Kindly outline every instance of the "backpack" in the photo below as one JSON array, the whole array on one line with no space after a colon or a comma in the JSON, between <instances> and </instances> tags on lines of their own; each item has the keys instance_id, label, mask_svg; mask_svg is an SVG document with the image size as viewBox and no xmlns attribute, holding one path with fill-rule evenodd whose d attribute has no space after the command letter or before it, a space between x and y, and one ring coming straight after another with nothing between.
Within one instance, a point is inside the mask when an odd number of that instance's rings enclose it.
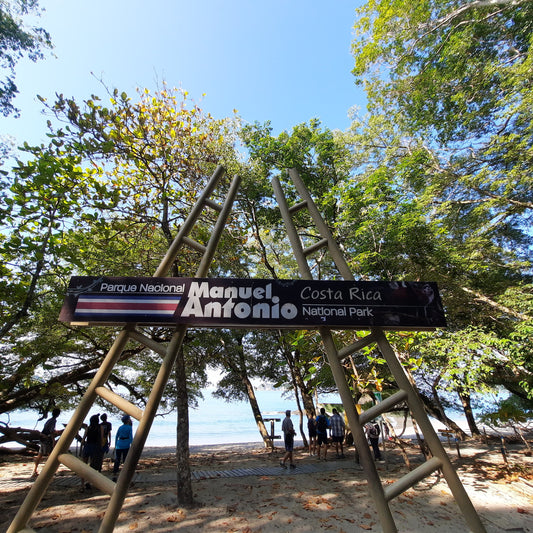
<instances>
[{"instance_id":1,"label":"backpack","mask_svg":"<svg viewBox=\"0 0 533 533\"><path fill-rule=\"evenodd\" d=\"M327 424L327 419L324 415L319 415L316 420L317 424L317 431L321 433L326 433L328 422Z\"/></svg>"},{"instance_id":2,"label":"backpack","mask_svg":"<svg viewBox=\"0 0 533 533\"><path fill-rule=\"evenodd\" d=\"M378 425L379 424L368 424L366 425L368 432L368 436L371 438L378 438L380 434L380 429Z\"/></svg>"}]
</instances>

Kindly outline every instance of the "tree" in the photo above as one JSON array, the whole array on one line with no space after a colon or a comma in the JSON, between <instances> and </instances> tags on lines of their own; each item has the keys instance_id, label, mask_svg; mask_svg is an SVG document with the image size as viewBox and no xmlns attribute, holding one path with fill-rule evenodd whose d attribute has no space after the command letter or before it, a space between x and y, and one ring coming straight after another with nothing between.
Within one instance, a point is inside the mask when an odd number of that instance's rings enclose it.
<instances>
[{"instance_id":1,"label":"tree","mask_svg":"<svg viewBox=\"0 0 533 533\"><path fill-rule=\"evenodd\" d=\"M351 159L347 145L332 131L321 127L320 122L314 119L309 122L295 126L292 131L273 136L270 124L256 124L242 128L241 137L250 154L250 162L254 170L254 183L260 183L261 201L250 201L246 204L257 245L256 275L264 273L275 278L300 278L293 251L286 240L286 229L282 223L269 181L274 175L280 179L289 202L294 204L301 201L288 177L287 170L295 167L313 196L327 223L333 227L339 215L339 199L330 191L349 178ZM273 344L280 360L278 375L275 381L276 386L289 388L294 392L298 405L303 404L301 411L306 413L308 417L314 416L316 411L312 395L316 391L330 391L333 386L333 380L316 333L279 331ZM319 279L331 279L339 275L328 254L321 251L309 259L313 275ZM295 223L302 239L311 245L321 239L308 214L302 211L295 216ZM302 422L300 428L305 441ZM267 229L261 230L262 223ZM248 193L247 198L254 197Z\"/></svg>"},{"instance_id":2,"label":"tree","mask_svg":"<svg viewBox=\"0 0 533 533\"><path fill-rule=\"evenodd\" d=\"M373 115L389 114L402 134L419 139L418 146L404 142L405 152L412 159L412 168L427 171L431 177L431 187L425 188L443 212L447 210L449 216L479 213L493 223L480 229L487 232L497 224L519 227L531 215L532 191L529 169L533 152L530 113L533 102L528 88L532 79L530 48L531 42L530 22L533 9L531 2L502 0L494 2L474 1L459 7L453 2L432 1L417 5L406 2L371 2L359 10L360 16L355 26L357 37L353 45L356 81L367 88Z\"/></svg>"},{"instance_id":3,"label":"tree","mask_svg":"<svg viewBox=\"0 0 533 533\"><path fill-rule=\"evenodd\" d=\"M13 170L13 182L3 190L3 237L0 247L2 271L0 314L1 318L0 331L4 361L0 391L0 411L4 412L19 407L33 405L35 400L41 396L45 407L58 391L60 384L66 385L66 380L61 379L48 392L41 395L47 372L42 373L36 368L58 369L54 363L58 339L42 345L43 335L49 337L52 330L57 334L57 324L51 324L47 313L52 313L56 322L59 298L51 296L54 290L64 294L63 280L69 270L65 262L68 253L67 239L72 230L72 222L82 208L89 188L78 157L65 154L60 148L52 146L34 151L36 158L25 163L19 162ZM74 384L88 371L86 367L75 376L70 376L70 383ZM62 342L68 347L70 341L63 336ZM70 367L65 373L71 373Z\"/></svg>"},{"instance_id":4,"label":"tree","mask_svg":"<svg viewBox=\"0 0 533 533\"><path fill-rule=\"evenodd\" d=\"M227 401L246 399L249 403L260 434L266 447L273 448L273 443L269 437L263 419L253 383L253 378L260 378L264 380L272 380L275 376L276 360L272 353L272 344L268 342L272 336L267 332L237 330L212 330L196 336L195 343L191 343L188 348L194 352L196 361L203 358L208 361L210 366L221 370L223 374L213 395Z\"/></svg>"},{"instance_id":5,"label":"tree","mask_svg":"<svg viewBox=\"0 0 533 533\"><path fill-rule=\"evenodd\" d=\"M369 2L359 10L353 47L356 81L367 89L370 115L363 119L356 117L349 137L354 148L355 175L341 192L343 209L340 229L347 237L342 244L355 252L353 263L390 279L436 279L441 286L451 332L446 342L437 334L430 347L440 346L436 360L434 350L412 345L423 355L432 355L428 365L437 376L441 388L455 388L468 412L469 391L498 383L525 397L531 390L531 352L521 332L530 331L532 306L529 226L533 196L529 169L533 152L531 121L532 100L528 87L531 81L531 2L475 1L458 7L455 2ZM475 349L465 332L470 326L478 333ZM481 374L478 355L484 354ZM434 361L440 360L443 366L436 370Z\"/></svg>"},{"instance_id":6,"label":"tree","mask_svg":"<svg viewBox=\"0 0 533 533\"><path fill-rule=\"evenodd\" d=\"M210 162L221 139L222 123L213 122L196 107L188 111L186 94L152 96L145 92L139 104L133 105L126 95L116 93L109 110L91 99L85 111L73 101L60 98L53 107L54 113L68 125L50 133L51 145L24 149L34 158L14 168L12 183L5 182L2 242L2 286L1 329L4 333L2 348L9 362L4 368L8 375L2 384L13 383L13 389L0 402L3 410L22 405L15 399L19 393L28 406L28 387L34 392L34 401L68 401L68 397L79 392L79 373L66 383L61 377L65 364L57 362L66 355L81 368L90 363L82 377L90 378L90 371L98 367L106 341L98 330L72 330L65 325L55 324L69 274L152 275L195 196L214 166ZM37 321L43 321L42 333L55 331L54 359L36 335ZM194 253L180 255L180 264L174 265L175 273L187 274L196 260ZM134 402L143 396L143 386L148 391L152 369L147 364L148 377L139 381L139 388L129 387ZM59 396L41 385L47 383L63 383L63 394ZM129 361L138 370L142 370L147 357ZM156 329L149 334L163 340L169 334ZM29 339L35 339L33 355L28 359ZM24 344L27 357L18 356ZM55 327L49 329L43 324L53 322ZM44 309L53 318L45 320ZM37 379L35 388L28 385ZM159 146L164 155L157 155Z\"/></svg>"},{"instance_id":7,"label":"tree","mask_svg":"<svg viewBox=\"0 0 533 533\"><path fill-rule=\"evenodd\" d=\"M38 12L38 0L3 0L0 4L0 65L6 73L4 78L0 83L0 112L5 116L19 111L14 107L13 101L18 91L15 81L15 65L25 55L33 61L43 58L43 49L52 47L50 36L43 28L34 27L26 28L21 17L26 17L33 12Z\"/></svg>"},{"instance_id":8,"label":"tree","mask_svg":"<svg viewBox=\"0 0 533 533\"><path fill-rule=\"evenodd\" d=\"M88 379L102 361L104 340L109 348L109 335L71 329L66 325L58 325L51 336L55 350L52 364L47 349L38 343L38 321L21 320L26 313L41 317L37 307L37 293L47 295L48 311L57 308L63 289L59 291L55 265L60 264L62 277L73 270L80 275L151 275L156 269L193 205L198 192L204 188L216 165L225 157L231 162L233 157L231 131L225 121L217 121L190 102L186 92L165 89L153 95L147 90L140 93L138 102L132 102L126 93L111 91L109 107L103 106L95 95L82 105L60 95L48 109L63 126L58 128L50 121L50 147L26 147L36 158L28 163L19 163L18 173L25 178L4 190L8 219L12 225L6 253L13 252L12 271L19 276L13 284L20 295L20 311L5 323L5 330L15 339L2 347L8 351L20 338L25 340L16 346L19 352L32 343L27 340L35 337L38 353L23 362L16 351L10 355L11 390L4 390L0 402L8 410L17 402L29 400L25 384L20 378L23 371L42 384L32 389L33 398L42 401L65 401L81 391L80 379ZM196 389L187 383L192 373L182 349L178 354L173 394L164 396L163 405L177 406L180 429L178 433L178 498L181 504L192 504L193 496L188 467L188 404ZM148 394L160 365L156 355L141 347L126 350L123 355L123 365L115 368L109 383L127 390L133 402L142 402ZM194 275L200 255L197 250L182 253L171 267L171 275ZM16 251L18 243L24 243L37 254L37 271L32 277L22 271L24 257ZM195 227L191 236L199 242L207 241L213 220L207 212ZM168 341L173 333L167 328L146 328L145 333L158 342ZM40 196L27 206L26 202L36 188ZM37 224L32 212L28 224L25 217L32 208L38 212ZM205 384L205 373L195 373ZM72 371L72 367L86 369L83 373ZM52 170L42 175L41 168ZM44 236L34 232L39 227ZM61 329L70 334L61 336Z\"/></svg>"}]
</instances>

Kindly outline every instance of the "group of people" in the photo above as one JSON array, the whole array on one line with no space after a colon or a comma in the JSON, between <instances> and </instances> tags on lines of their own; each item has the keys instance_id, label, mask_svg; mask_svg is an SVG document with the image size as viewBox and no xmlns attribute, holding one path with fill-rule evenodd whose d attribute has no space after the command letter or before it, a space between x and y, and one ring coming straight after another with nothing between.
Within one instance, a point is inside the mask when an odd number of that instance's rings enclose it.
<instances>
[{"instance_id":1,"label":"group of people","mask_svg":"<svg viewBox=\"0 0 533 533\"><path fill-rule=\"evenodd\" d=\"M335 446L336 454L336 458L344 458L345 421L335 408L332 411L332 417L326 416L325 408L320 408L320 414L315 418L310 417L308 420L309 444L309 451L310 455L317 455L318 459L327 460L328 440L328 429L330 433L331 440Z\"/></svg>"},{"instance_id":2,"label":"group of people","mask_svg":"<svg viewBox=\"0 0 533 533\"><path fill-rule=\"evenodd\" d=\"M110 451L112 440L112 425L108 420L107 413L92 415L81 440L81 459L95 470L101 471L105 455ZM113 468L114 482L120 468L120 464L124 462L133 440L132 420L127 414L121 417L122 425L118 428L115 438L115 454ZM63 432L56 429L57 419L61 411L57 408L52 411L52 417L46 421L40 435L40 449L35 459L32 477L36 477L38 473L38 467L43 457L50 454L55 444L57 437ZM82 488L90 488L89 484L82 479Z\"/></svg>"},{"instance_id":3,"label":"group of people","mask_svg":"<svg viewBox=\"0 0 533 533\"><path fill-rule=\"evenodd\" d=\"M112 427L111 423L107 421L107 416L105 413L101 415L97 414L90 417L89 424L86 428L85 433L82 439L82 451L81 456L83 461L90 464L93 469L101 471L104 457L109 450L111 445L111 435ZM121 417L122 425L118 428L115 439L115 456L113 470L113 480L116 481L116 476L119 472L120 464L124 462L132 442L133 438L132 421L129 415L125 415ZM84 483L82 478L82 487L90 488L90 483Z\"/></svg>"},{"instance_id":4,"label":"group of people","mask_svg":"<svg viewBox=\"0 0 533 533\"><path fill-rule=\"evenodd\" d=\"M326 415L325 408L321 408L320 413L316 418L310 417L308 421L309 443L309 455L317 455L318 459L327 460L328 442L328 430L336 451L336 459L344 458L344 443L346 426L343 418L334 407L330 418ZM105 454L109 452L111 445L112 424L107 420L107 415L104 413L92 415L81 442L81 456L84 462L89 464L94 470L101 471ZM113 480L115 481L121 465L125 460L133 439L132 420L127 414L121 417L122 425L118 428L115 439L115 456L113 468ZM51 417L45 424L41 433L41 444L39 452L35 460L34 470L32 476L37 476L38 466L43 456L49 455L54 447L56 437L62 432L56 429L57 418L60 413L60 409L54 409ZM286 453L280 463L280 467L287 468L287 461L290 468L295 468L293 457L295 431L291 418L291 411L287 409L285 418L282 423L282 428ZM381 460L381 454L379 448L379 426L374 423L365 425L365 429L376 460ZM89 484L82 479L82 488L90 488Z\"/></svg>"},{"instance_id":5,"label":"group of people","mask_svg":"<svg viewBox=\"0 0 533 533\"><path fill-rule=\"evenodd\" d=\"M321 407L319 415L315 418L311 417L308 420L309 446L309 455L316 455L320 459L327 461L327 453L329 445L328 434L329 430L331 441L335 445L336 456L337 459L345 458L344 451L344 445L346 426L344 419L334 407L332 410L332 417L327 417L325 408ZM291 411L287 409L285 418L282 423L282 431L284 434L284 441L286 453L280 463L283 468L287 468L287 460L291 468L295 468L293 460L294 438L296 433L291 418ZM380 429L378 424L374 422L365 425L364 429L373 451L375 460L380 462L382 459L379 444Z\"/></svg>"},{"instance_id":6,"label":"group of people","mask_svg":"<svg viewBox=\"0 0 533 533\"><path fill-rule=\"evenodd\" d=\"M85 463L89 463L92 468L101 472L104 456L110 450L111 440L111 436L112 424L107 421L107 416L105 413L101 415L95 414L90 417L88 426L85 429L81 444L81 457Z\"/></svg>"}]
</instances>

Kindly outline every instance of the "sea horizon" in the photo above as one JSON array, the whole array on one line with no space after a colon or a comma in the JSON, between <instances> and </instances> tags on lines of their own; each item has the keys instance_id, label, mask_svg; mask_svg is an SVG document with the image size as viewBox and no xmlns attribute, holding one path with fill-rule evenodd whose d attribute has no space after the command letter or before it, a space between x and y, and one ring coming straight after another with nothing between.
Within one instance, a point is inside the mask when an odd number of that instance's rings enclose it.
<instances>
[{"instance_id":1,"label":"sea horizon","mask_svg":"<svg viewBox=\"0 0 533 533\"><path fill-rule=\"evenodd\" d=\"M263 441L248 401L227 401L213 397L214 386L202 390L203 398L199 398L197 407L189 406L189 446L197 446L231 444L255 444L262 445ZM275 435L281 435L281 421L285 415L285 410L291 410L295 427L300 423L296 401L292 393L277 389L261 389L256 391L256 396L263 419L277 419L274 423ZM144 447L175 447L177 438L177 413L173 412L155 417ZM42 429L46 420L38 420L38 413L30 410L18 410L0 415L0 422L8 423L10 427L19 427L27 429ZM107 413L109 421L112 425L112 448L114 444L115 432L121 424L122 413L114 413L97 406L93 406L84 421L88 423L90 417L95 414ZM62 411L58 418L57 429L61 428L68 423L75 410ZM323 394L318 397L320 403L341 403L340 397L335 394ZM265 424L268 432L271 432L271 422L267 420ZM3 446L14 447L22 447L14 443L7 443ZM138 422L133 419L133 431L137 428ZM304 429L307 434L306 422Z\"/></svg>"},{"instance_id":2,"label":"sea horizon","mask_svg":"<svg viewBox=\"0 0 533 533\"><path fill-rule=\"evenodd\" d=\"M203 447L228 445L251 448L265 446L248 401L228 401L213 397L214 387L209 387L202 390L203 398L198 398L198 406L189 408L189 445L191 450ZM300 417L293 393L277 389L268 388L256 390L256 396L268 433L272 432L270 419L274 419L274 435L281 437L281 420L285 417L285 410L291 410L293 422L297 431L296 446L302 445L299 428ZM156 416L149 433L144 448L168 448L175 449L177 438L177 416L175 412ZM32 411L20 410L0 415L0 422L9 422L9 427L21 427L27 429L42 429L46 420L38 420L38 414ZM113 413L94 405L85 419L86 424L93 414L107 413L112 426L112 447L114 447L115 432L121 424L122 413ZM319 395L317 403L341 403L340 397L333 393ZM58 420L57 429L61 428L69 422L74 410L61 412ZM462 413L454 413L453 419L464 429L468 429ZM398 417L391 421L400 433L404 422ZM2 446L17 449L23 446L15 443L7 443ZM409 420L409 428L404 437L415 437ZM436 429L445 428L440 422L430 419ZM283 439L275 439L275 445L283 447ZM308 436L306 420L302 420L304 432ZM137 421L133 419L134 432L138 425ZM76 441L71 447L76 448Z\"/></svg>"}]
</instances>

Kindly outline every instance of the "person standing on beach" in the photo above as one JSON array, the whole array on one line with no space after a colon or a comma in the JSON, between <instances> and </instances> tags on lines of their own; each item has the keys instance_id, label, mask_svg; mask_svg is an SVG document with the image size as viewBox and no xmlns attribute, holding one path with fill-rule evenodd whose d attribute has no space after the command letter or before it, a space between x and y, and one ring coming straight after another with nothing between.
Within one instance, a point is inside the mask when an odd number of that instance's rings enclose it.
<instances>
[{"instance_id":1,"label":"person standing on beach","mask_svg":"<svg viewBox=\"0 0 533 533\"><path fill-rule=\"evenodd\" d=\"M89 424L86 428L82 441L82 459L85 463L89 463L92 468L98 471L98 465L101 465L100 457L102 456L101 435L101 430L99 422L99 414L95 414L90 417ZM83 478L81 478L81 490L90 489L91 487L90 483L85 483Z\"/></svg>"},{"instance_id":2,"label":"person standing on beach","mask_svg":"<svg viewBox=\"0 0 533 533\"><path fill-rule=\"evenodd\" d=\"M337 459L345 457L343 451L343 445L345 430L345 423L343 419L339 414L335 407L332 411L332 416L330 420L330 428L332 441L335 443L336 453ZM339 451L339 446L340 448L340 454Z\"/></svg>"},{"instance_id":3,"label":"person standing on beach","mask_svg":"<svg viewBox=\"0 0 533 533\"><path fill-rule=\"evenodd\" d=\"M289 460L290 468L295 468L293 461L293 457L294 437L296 433L294 429L293 424L291 418L291 410L286 410L286 416L282 423L282 430L284 434L284 438L285 448L286 452L284 458L280 461L280 465L283 468L287 468L286 461Z\"/></svg>"},{"instance_id":4,"label":"person standing on beach","mask_svg":"<svg viewBox=\"0 0 533 533\"><path fill-rule=\"evenodd\" d=\"M316 451L316 443L317 437L316 426L316 422L315 417L311 415L308 419L309 446L309 455L315 455Z\"/></svg>"},{"instance_id":5,"label":"person standing on beach","mask_svg":"<svg viewBox=\"0 0 533 533\"><path fill-rule=\"evenodd\" d=\"M109 451L111 444L111 440L112 424L107 421L107 415L104 413L100 415L101 422L100 427L101 425L102 439L102 450L104 455Z\"/></svg>"},{"instance_id":6,"label":"person standing on beach","mask_svg":"<svg viewBox=\"0 0 533 533\"><path fill-rule=\"evenodd\" d=\"M327 460L327 453L328 443L327 429L329 425L329 420L325 413L325 408L320 408L320 415L317 416L316 420L317 442L317 454L319 461L321 456L321 452L322 444L324 447L324 460Z\"/></svg>"},{"instance_id":7,"label":"person standing on beach","mask_svg":"<svg viewBox=\"0 0 533 533\"><path fill-rule=\"evenodd\" d=\"M111 440L111 423L107 421L107 416L104 412L100 417L101 423L99 424L100 432L100 453L95 454L94 458L91 462L91 467L99 471L103 470L102 469L103 461L105 454L109 451Z\"/></svg>"},{"instance_id":8,"label":"person standing on beach","mask_svg":"<svg viewBox=\"0 0 533 533\"><path fill-rule=\"evenodd\" d=\"M114 474L113 481L116 481L116 476L119 471L120 464L124 462L130 448L133 439L132 428L132 423L131 418L127 415L125 415L121 418L123 425L117 430L115 442L115 459L113 473Z\"/></svg>"},{"instance_id":9,"label":"person standing on beach","mask_svg":"<svg viewBox=\"0 0 533 533\"><path fill-rule=\"evenodd\" d=\"M43 456L48 456L51 452L55 444L55 438L63 432L61 431L57 431L56 428L57 419L60 413L60 409L56 408L52 410L52 417L48 420L46 422L40 435L40 446L38 454L35 459L34 464L34 469L31 477L38 477L38 467Z\"/></svg>"},{"instance_id":10,"label":"person standing on beach","mask_svg":"<svg viewBox=\"0 0 533 533\"><path fill-rule=\"evenodd\" d=\"M382 458L379 446L379 441L380 429L378 424L374 421L371 423L366 423L365 428L367 435L367 437L370 443L373 450L374 455L374 459L381 462Z\"/></svg>"}]
</instances>

